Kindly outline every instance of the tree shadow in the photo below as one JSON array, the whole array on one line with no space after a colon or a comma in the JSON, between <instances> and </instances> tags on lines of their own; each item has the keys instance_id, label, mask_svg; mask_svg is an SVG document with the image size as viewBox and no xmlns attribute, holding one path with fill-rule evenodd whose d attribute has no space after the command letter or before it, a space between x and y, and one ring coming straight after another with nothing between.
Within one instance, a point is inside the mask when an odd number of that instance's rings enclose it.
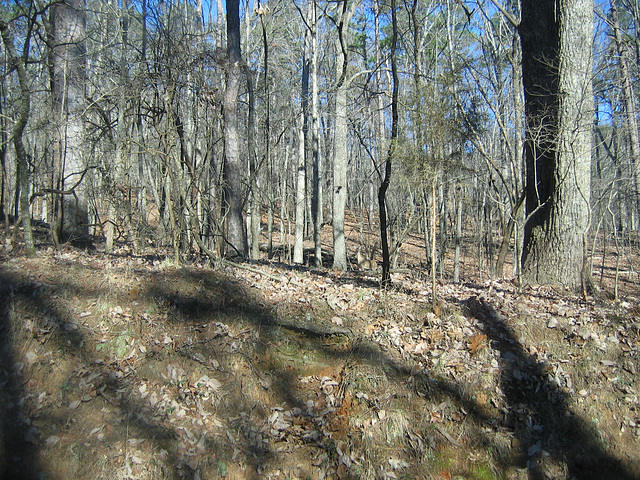
<instances>
[{"instance_id":1,"label":"tree shadow","mask_svg":"<svg viewBox=\"0 0 640 480\"><path fill-rule=\"evenodd\" d=\"M219 366L205 365L211 375L222 379L224 393L220 406L226 413L227 437L218 431L204 429L202 448L209 457L237 460L253 467L246 472L246 478L259 478L262 466L283 454L261 436L270 416L275 415L282 406L302 412L308 411L308 399L298 391L300 371L276 363L261 365L264 357L278 349L283 326L274 305L266 303L242 282L210 270L182 269L162 273L163 281L154 272L142 279L142 296L158 305L168 326L188 326L193 333L176 344L167 344L164 348L187 368L204 358L218 359ZM506 418L497 419L486 413L458 383L437 377L428 371L414 372L411 363L383 351L378 344L358 336L347 349L338 349L312 339L317 332L300 327L296 333L300 346L323 355L328 364L345 365L358 361L385 371L394 393L417 392L426 399L440 402L445 398L460 406L481 425L498 423L513 432L518 441L516 459L503 457L502 469L527 466L530 479L543 479L545 452L557 463L566 463L572 478L613 478L627 480L635 478L606 452L594 430L571 412L564 394L554 385L544 367L528 355L507 325L496 321L496 311L483 299L471 298L462 303L482 325L493 347L500 352L501 373L500 380L507 401ZM95 332L77 326L77 315L51 300L50 291L20 278L12 278L0 271L3 298L14 295L29 303L35 320L42 329L48 329L48 342L67 352L92 375L99 375L97 390L104 406L119 412L132 436L143 438L160 446L166 452L167 478L193 478L197 472L184 462L176 445L185 435L179 424L172 423L170 418L159 418L136 393L141 375L128 361L106 365L95 349ZM11 420L20 416L29 418L24 405L14 401L21 396L20 388L28 379L14 376L12 390L2 390L2 401L12 401L13 410L4 410L1 443L10 456L20 455L21 463L0 463L7 473L3 478L36 478L41 469L38 460L43 439L38 439L25 450L24 431ZM2 305L3 330L0 339L2 367L16 363L9 330L10 300ZM84 283L59 280L52 289L89 299L98 298L105 293ZM330 440L313 438L301 441L298 446L325 451L338 458ZM493 440L476 428L476 444L495 448ZM244 368L262 380L253 387L241 372ZM239 332L232 337L221 326L234 323ZM232 359L243 364L233 371L224 361ZM59 419L44 415L37 419L42 422L60 423ZM260 403L260 394L271 395L271 401ZM119 438L115 433L106 442ZM256 404L247 404L249 397ZM18 470L28 464L30 469ZM126 296L115 301L127 301Z\"/></svg>"},{"instance_id":2,"label":"tree shadow","mask_svg":"<svg viewBox=\"0 0 640 480\"><path fill-rule=\"evenodd\" d=\"M513 431L518 444L520 464L527 467L529 478L534 480L551 478L558 473L546 471L548 467L547 457L557 464L566 465L568 478L583 479L609 479L630 480L639 478L626 469L619 460L607 453L600 434L596 426L586 421L570 409L568 393L563 392L551 375L550 365L543 361L539 361L525 350L510 328L486 299L477 296L467 299L464 303L471 315L478 320L492 347L500 352L500 386L507 404L503 425Z\"/></svg>"},{"instance_id":3,"label":"tree shadow","mask_svg":"<svg viewBox=\"0 0 640 480\"><path fill-rule=\"evenodd\" d=\"M0 479L23 478L36 478L40 470L39 461L39 450L35 436L30 427L30 420L24 404L25 391L23 387L27 381L23 374L24 365L18 359L12 339L14 338L14 313L11 308L12 299L16 294L16 288L17 284L11 276L0 272Z\"/></svg>"},{"instance_id":4,"label":"tree shadow","mask_svg":"<svg viewBox=\"0 0 640 480\"><path fill-rule=\"evenodd\" d=\"M0 379L3 383L0 394L0 479L21 479L62 478L59 474L70 475L61 465L64 459L51 468L48 460L42 461L42 453L50 453L55 442L43 448L48 441L39 429L29 430L29 425L36 423L47 428L57 444L75 421L74 416L83 408L64 395L66 380L59 388L60 408L34 408L34 391L27 393L22 386L29 384L30 379L16 371L15 350L18 346L15 339L20 334L13 330L23 327L23 319L12 318L13 302L20 301L29 303L28 319L34 322L33 329L43 335L39 339L55 352L61 352L61 357L71 357L75 366L68 372L70 377L90 379L95 385L93 395L77 403L101 402L103 412L109 409L117 412L109 417L115 423L102 426L112 432L101 440L96 437L89 438L89 431L82 432L88 437L78 441L81 446L65 445L81 461L70 478L88 478L97 471L92 468L103 468L99 478L113 478L117 477L114 466L109 466L109 452L115 457L123 456L123 452L112 451L113 445L120 439L126 456L128 438L138 437L156 444L170 467L162 469L162 478L190 478L194 471L181 459L175 446L178 435L176 428L164 419L159 419L152 415L148 404L131 395L134 386L135 370L128 362L118 365L105 363L92 348L96 341L91 331L81 328L72 312L59 307L51 298L51 294L60 291L79 298L98 298L101 293L94 289L60 281L48 286L0 271L0 292L3 300L0 321ZM37 367L52 371L61 369L55 363L59 358L55 355L50 364L34 362ZM214 451L223 447L215 437L206 438L207 446ZM127 434L118 436L116 425ZM91 458L91 451L100 451L99 455ZM78 454L78 450L85 450L84 455Z\"/></svg>"}]
</instances>

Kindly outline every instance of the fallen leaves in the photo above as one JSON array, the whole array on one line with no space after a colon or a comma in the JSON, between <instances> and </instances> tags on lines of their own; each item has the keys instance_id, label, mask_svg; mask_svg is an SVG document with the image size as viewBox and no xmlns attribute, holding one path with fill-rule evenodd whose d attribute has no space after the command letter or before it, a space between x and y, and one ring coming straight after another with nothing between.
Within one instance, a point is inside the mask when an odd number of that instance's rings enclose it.
<instances>
[{"instance_id":1,"label":"fallen leaves","mask_svg":"<svg viewBox=\"0 0 640 480\"><path fill-rule=\"evenodd\" d=\"M472 356L477 354L481 350L487 346L486 341L487 343L487 335L479 333L469 338L468 347L469 352Z\"/></svg>"},{"instance_id":2,"label":"fallen leaves","mask_svg":"<svg viewBox=\"0 0 640 480\"><path fill-rule=\"evenodd\" d=\"M512 432L503 418L531 419L530 407L510 404L501 382L517 386L548 388L577 400L578 405L596 404L608 389L616 395L611 403L618 414L618 433L640 437L640 419L634 409L639 394L632 380L638 369L640 326L624 321L635 304L601 307L553 297L549 300L536 291L520 294L508 284L440 286L444 300L432 310L429 286L408 274L394 277L406 290L381 291L330 271L320 275L259 264L270 276L241 272L229 280L208 269L175 269L169 273L155 264L152 282L144 268L136 266L135 278L125 260L110 260L109 302L80 296L91 276L82 272L82 284L68 296L65 287L47 286L42 289L57 289L50 320L26 314L22 332L28 340L0 379L21 376L30 380L16 404L29 406L24 439L54 457L60 449L79 444L107 453L126 478L144 478L142 472L169 457L181 476L205 479L215 458L212 446L226 452L224 473L253 462L268 451L273 463L260 463L264 478L299 474L278 463L297 460L322 470L324 477L351 478L367 461L362 445L385 455L375 467L376 478L416 477L415 466L404 447L419 459L436 442L461 451L460 458L470 459L469 425L479 426L475 408L468 413L440 385L460 387L470 405L492 417L479 425L486 435L505 438ZM272 339L263 319L279 321L293 311L293 326L314 327L322 334L348 326L361 350L349 348L349 361L361 368L349 378L343 373L345 357L308 336L292 346L300 363L269 361L265 353L284 346ZM39 410L75 420L63 429L38 420ZM372 352L381 363L374 367L358 352ZM147 431L164 436L169 455ZM83 337L82 345L66 344L65 339ZM440 471L443 479L459 472L453 468ZM252 288L262 289L255 304L251 303ZM545 444L536 442L535 456L543 455ZM279 332L288 339L301 335L290 330ZM465 301L479 297L477 311ZM228 478L247 478L245 470ZM406 413L406 423L399 422L399 412ZM407 441L393 444L398 433ZM272 280L290 275L295 281ZM58 382L41 380L47 373ZM584 365L584 372L575 372L577 363ZM323 356L306 355L314 348Z\"/></svg>"}]
</instances>

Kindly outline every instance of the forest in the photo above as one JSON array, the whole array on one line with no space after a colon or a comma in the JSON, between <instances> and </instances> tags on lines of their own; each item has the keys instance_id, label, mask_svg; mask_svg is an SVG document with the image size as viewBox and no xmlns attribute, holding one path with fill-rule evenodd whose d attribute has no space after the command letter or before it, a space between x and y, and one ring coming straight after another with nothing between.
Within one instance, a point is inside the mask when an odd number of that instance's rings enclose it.
<instances>
[{"instance_id":1,"label":"forest","mask_svg":"<svg viewBox=\"0 0 640 480\"><path fill-rule=\"evenodd\" d=\"M231 23L222 2L9 2L3 9L2 160L1 211L7 248L13 248L20 236L9 231L19 218L45 228L55 249L68 242L112 251L125 243L140 253L147 245L167 249L176 263L194 254L217 258L281 259L288 263L348 269L358 250L366 259L377 258L387 283L389 270L407 264L405 246L413 235L425 244L417 262L459 282L461 251L475 258L475 268L490 276L511 275L526 283L554 283L588 292L595 287L589 275L598 246L620 258L624 271L634 269L631 257L638 214L640 142L637 133L638 6L632 2L584 2L566 13L583 32L559 28L552 5L519 9L518 2L413 1L385 2L237 2ZM35 245L29 222L24 220L24 249L31 253ZM445 272L445 258L455 256L453 270ZM535 226L543 226L546 238L534 236ZM571 95L560 103L559 87ZM584 65L564 65L567 59Z\"/></svg>"},{"instance_id":2,"label":"forest","mask_svg":"<svg viewBox=\"0 0 640 480\"><path fill-rule=\"evenodd\" d=\"M12 0L0 2L0 377L0 478L210 478L639 479L640 399L635 380L640 369L639 237L640 207L640 4L634 0Z\"/></svg>"}]
</instances>

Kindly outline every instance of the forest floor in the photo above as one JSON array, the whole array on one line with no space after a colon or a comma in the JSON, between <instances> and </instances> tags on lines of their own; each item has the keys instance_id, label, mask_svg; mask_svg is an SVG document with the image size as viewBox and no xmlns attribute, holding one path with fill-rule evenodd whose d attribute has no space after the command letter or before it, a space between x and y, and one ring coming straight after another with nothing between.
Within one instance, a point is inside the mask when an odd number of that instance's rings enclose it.
<instances>
[{"instance_id":1,"label":"forest floor","mask_svg":"<svg viewBox=\"0 0 640 480\"><path fill-rule=\"evenodd\" d=\"M0 252L0 475L7 479L397 479L640 479L640 305L634 283L628 282L615 302L604 294L586 299L548 287L519 289L512 281L474 278L469 267L460 284L438 282L439 301L433 303L430 279L418 265L393 274L393 288L381 290L375 272L304 268L266 262L210 266L202 260L176 267L153 249L136 255L123 245L112 255L66 248L56 251L43 245L35 258Z\"/></svg>"}]
</instances>

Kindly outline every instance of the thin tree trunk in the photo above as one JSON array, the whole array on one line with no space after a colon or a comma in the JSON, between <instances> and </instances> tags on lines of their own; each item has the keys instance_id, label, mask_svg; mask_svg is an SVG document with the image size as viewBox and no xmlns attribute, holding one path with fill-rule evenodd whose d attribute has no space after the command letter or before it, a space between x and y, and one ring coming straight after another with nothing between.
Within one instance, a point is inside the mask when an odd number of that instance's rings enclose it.
<instances>
[{"instance_id":1,"label":"thin tree trunk","mask_svg":"<svg viewBox=\"0 0 640 480\"><path fill-rule=\"evenodd\" d=\"M304 113L301 112L299 129L298 154L298 162L296 170L295 214L295 228L294 251L294 255L293 259L294 263L301 264L304 262L304 238L305 216L305 191L306 179L305 156Z\"/></svg>"},{"instance_id":2,"label":"thin tree trunk","mask_svg":"<svg viewBox=\"0 0 640 480\"><path fill-rule=\"evenodd\" d=\"M631 165L635 191L636 207L640 212L640 142L637 117L637 112L631 78L618 17L618 12L615 0L611 1L611 18L618 57L618 62L622 83L622 94L625 107L631 153Z\"/></svg>"},{"instance_id":3,"label":"thin tree trunk","mask_svg":"<svg viewBox=\"0 0 640 480\"><path fill-rule=\"evenodd\" d=\"M398 135L399 107L399 81L396 54L398 35L398 31L396 5L396 0L391 0L392 28L392 37L390 58L391 62L392 76L392 99L391 108L392 112L391 135L389 146L385 163L384 177L380 186L378 194L382 258L382 273L381 284L383 288L390 286L391 282L390 269L390 260L386 204L386 195L390 182L392 170L392 163L395 152Z\"/></svg>"},{"instance_id":4,"label":"thin tree trunk","mask_svg":"<svg viewBox=\"0 0 640 480\"><path fill-rule=\"evenodd\" d=\"M105 171L109 172L106 176L108 209L107 210L107 215L105 253L113 253L116 227L119 215L119 209L117 203L117 196L121 193L116 189L116 184L119 180L119 172L124 169L125 147L127 140L126 136L125 113L126 104L127 80L126 50L128 41L128 21L127 16L128 4L128 0L123 0L122 6L120 11L121 37L119 76L120 87L118 93L118 99L117 122L115 136L116 149L115 150L115 157L112 166L106 166Z\"/></svg>"},{"instance_id":5,"label":"thin tree trunk","mask_svg":"<svg viewBox=\"0 0 640 480\"><path fill-rule=\"evenodd\" d=\"M30 114L30 105L31 95L25 65L15 49L12 36L6 23L0 18L0 32L10 62L17 71L20 88L20 98L18 110L18 116L12 129L11 135L15 150L18 170L17 175L19 183L18 187L20 192L19 203L19 210L24 233L25 251L28 257L35 255L35 245L33 237L29 204L29 198L30 180L28 159L23 140L23 133Z\"/></svg>"},{"instance_id":6,"label":"thin tree trunk","mask_svg":"<svg viewBox=\"0 0 640 480\"><path fill-rule=\"evenodd\" d=\"M434 306L438 298L437 293L437 266L436 237L436 231L437 213L436 205L437 201L436 190L436 177L434 176L431 183L431 256L431 261L432 299Z\"/></svg>"},{"instance_id":7,"label":"thin tree trunk","mask_svg":"<svg viewBox=\"0 0 640 480\"><path fill-rule=\"evenodd\" d=\"M252 72L248 65L244 67L249 100L248 107L247 144L249 159L250 195L249 203L250 213L250 243L249 250L251 259L256 260L260 259L259 238L261 226L261 208L259 190L259 174L256 156L255 133L255 100L253 76Z\"/></svg>"},{"instance_id":8,"label":"thin tree trunk","mask_svg":"<svg viewBox=\"0 0 640 480\"><path fill-rule=\"evenodd\" d=\"M314 236L314 266L321 267L323 262L322 257L322 251L321 232L323 221L323 165L322 158L319 151L319 112L318 60L317 16L315 0L311 0L309 9L311 18L311 70L310 74L311 78L311 142L312 180L313 184L312 189L312 216Z\"/></svg>"},{"instance_id":9,"label":"thin tree trunk","mask_svg":"<svg viewBox=\"0 0 640 480\"><path fill-rule=\"evenodd\" d=\"M271 113L269 83L269 45L266 28L264 22L265 10L259 10L258 12L262 29L263 53L263 97L265 105L264 136L264 157L267 167L267 177L266 181L267 195L267 253L269 259L273 254L273 229L274 211L273 188L273 168L271 156L271 124L270 117Z\"/></svg>"},{"instance_id":10,"label":"thin tree trunk","mask_svg":"<svg viewBox=\"0 0 640 480\"><path fill-rule=\"evenodd\" d=\"M458 194L456 201L456 215L455 238L454 268L454 283L460 283L460 262L462 238L462 224L463 198L461 194L463 188L459 187Z\"/></svg>"}]
</instances>

